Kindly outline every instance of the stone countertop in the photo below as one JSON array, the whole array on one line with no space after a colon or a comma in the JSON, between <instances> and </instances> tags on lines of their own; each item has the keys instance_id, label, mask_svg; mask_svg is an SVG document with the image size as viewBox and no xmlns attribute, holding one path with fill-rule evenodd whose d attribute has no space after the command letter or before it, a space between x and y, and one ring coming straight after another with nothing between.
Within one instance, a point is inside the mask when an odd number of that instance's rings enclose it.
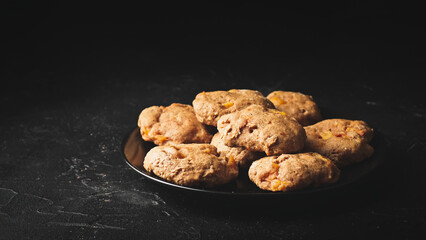
<instances>
[{"instance_id":1,"label":"stone countertop","mask_svg":"<svg viewBox=\"0 0 426 240\"><path fill-rule=\"evenodd\" d=\"M426 160L426 110L422 82L425 76L420 40L409 41L402 38L390 39L391 32L408 34L413 39L420 36L415 25L385 24L378 34L362 22L342 31L338 24L328 28L318 24L304 30L288 27L286 34L268 33L273 29L285 26L276 19L260 21L250 18L251 28L241 23L245 16L229 20L220 18L213 23L197 15L201 22L188 25L181 19L174 21L170 18L153 24L139 23L126 24L69 22L55 14L37 19L35 23L8 39L9 43L4 56L8 58L1 75L5 82L1 90L0 163L0 239L135 239L323 239L369 239L383 237L394 239L419 239L426 236L425 206L426 202L425 178ZM372 174L338 193L320 198L314 195L299 201L214 197L173 190L152 182L137 174L124 163L120 150L123 137L136 126L138 115L143 108L155 105L168 105L174 102L190 104L197 93L212 90L226 90L233 88L256 89L265 94L275 90L299 91L313 96L325 116L364 120L387 140L386 160ZM201 26L214 28L213 32L191 31ZM172 39L158 28L175 34ZM257 31L264 35L249 35ZM145 26L148 32L138 31ZM240 27L236 33L231 29ZM219 28L226 25L223 32Z\"/></svg>"}]
</instances>

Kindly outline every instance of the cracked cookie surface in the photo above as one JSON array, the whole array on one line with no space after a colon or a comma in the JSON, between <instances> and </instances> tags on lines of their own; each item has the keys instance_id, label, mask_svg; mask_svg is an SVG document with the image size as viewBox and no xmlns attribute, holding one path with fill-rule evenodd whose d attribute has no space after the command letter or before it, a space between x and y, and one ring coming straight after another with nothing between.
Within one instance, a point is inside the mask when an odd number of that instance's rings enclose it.
<instances>
[{"instance_id":1,"label":"cracked cookie surface","mask_svg":"<svg viewBox=\"0 0 426 240\"><path fill-rule=\"evenodd\" d=\"M139 125L142 138L146 141L152 141L158 145L168 145L184 143L210 143L212 136L207 130L205 126L197 120L192 106L178 103L174 103L167 107L161 106L152 106L143 110L139 115L138 124Z\"/></svg>"},{"instance_id":2,"label":"cracked cookie surface","mask_svg":"<svg viewBox=\"0 0 426 240\"><path fill-rule=\"evenodd\" d=\"M369 143L373 137L374 133L373 129L367 125L364 121L341 119L327 119L310 126L305 127L307 138L304 149L304 151L311 152L317 152L331 159L337 166L342 167L362 161L370 157L374 153L374 149Z\"/></svg>"},{"instance_id":3,"label":"cracked cookie surface","mask_svg":"<svg viewBox=\"0 0 426 240\"><path fill-rule=\"evenodd\" d=\"M301 125L305 126L313 124L321 120L322 119L318 105L314 102L312 96L306 95L302 93L298 92L284 91L275 91L270 93L267 97L274 105L279 111L283 111L290 117L294 117Z\"/></svg>"},{"instance_id":4,"label":"cracked cookie surface","mask_svg":"<svg viewBox=\"0 0 426 240\"><path fill-rule=\"evenodd\" d=\"M220 118L217 125L221 140L228 146L233 147L244 147L249 150L264 152L268 155L273 155L287 153L294 153L302 150L306 137L304 129L296 120L288 117L283 113L275 109L270 109L257 105L252 105L242 110L225 115Z\"/></svg>"},{"instance_id":5,"label":"cracked cookie surface","mask_svg":"<svg viewBox=\"0 0 426 240\"><path fill-rule=\"evenodd\" d=\"M248 168L253 161L258 159L265 155L260 152L251 151L243 147L232 147L226 146L220 138L219 133L216 133L213 137L211 143L209 143L213 145L216 147L218 152L225 155L228 159L232 159L236 162L237 162L240 167L244 168Z\"/></svg>"},{"instance_id":6,"label":"cracked cookie surface","mask_svg":"<svg viewBox=\"0 0 426 240\"><path fill-rule=\"evenodd\" d=\"M203 92L198 94L193 101L193 105L195 113L199 121L203 123L208 125L217 126L217 122L220 117L226 114L241 110L253 104L263 106L269 108L275 108L272 102L262 95L259 91L243 89L232 89L228 91L221 91Z\"/></svg>"},{"instance_id":7,"label":"cracked cookie surface","mask_svg":"<svg viewBox=\"0 0 426 240\"><path fill-rule=\"evenodd\" d=\"M238 174L238 166L235 161L227 159L219 154L214 146L209 144L180 144L171 146L158 146L151 149L147 154L144 161L144 168L148 171L170 182L185 186L190 186L213 187L227 183L236 178Z\"/></svg>"},{"instance_id":8,"label":"cracked cookie surface","mask_svg":"<svg viewBox=\"0 0 426 240\"><path fill-rule=\"evenodd\" d=\"M270 191L289 191L311 187L318 187L323 186L337 182L340 176L340 171L330 159L324 157L317 153L284 154L277 156L273 156L265 157L255 161L251 166L248 173L250 180L256 184L259 188Z\"/></svg>"}]
</instances>

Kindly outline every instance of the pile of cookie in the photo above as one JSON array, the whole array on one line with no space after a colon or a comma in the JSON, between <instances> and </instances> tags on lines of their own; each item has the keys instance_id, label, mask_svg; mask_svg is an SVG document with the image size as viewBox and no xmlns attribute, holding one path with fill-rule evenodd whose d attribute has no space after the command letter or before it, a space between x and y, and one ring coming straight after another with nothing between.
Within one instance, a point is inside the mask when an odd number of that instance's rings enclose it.
<instances>
[{"instance_id":1,"label":"pile of cookie","mask_svg":"<svg viewBox=\"0 0 426 240\"><path fill-rule=\"evenodd\" d=\"M283 91L274 91L266 97L256 90L233 89L228 91L201 92L194 99L192 105L174 103L169 106L152 106L144 109L139 116L138 124L142 138L146 141L152 141L157 145L146 154L143 165L146 170L167 181L186 186L209 188L224 184L234 180L241 171L245 171L252 182L262 189L270 191L290 191L310 187L317 187L335 183L340 178L340 169L368 158L373 154L374 150L369 144L373 136L373 129L363 121L340 119L322 119L319 108L311 96L297 92Z\"/></svg>"}]
</instances>

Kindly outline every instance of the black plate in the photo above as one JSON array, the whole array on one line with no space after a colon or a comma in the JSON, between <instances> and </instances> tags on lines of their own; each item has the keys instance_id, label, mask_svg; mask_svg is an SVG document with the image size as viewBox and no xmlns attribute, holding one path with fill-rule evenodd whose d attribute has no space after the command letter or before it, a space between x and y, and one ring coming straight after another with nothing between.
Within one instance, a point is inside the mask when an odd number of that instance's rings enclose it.
<instances>
[{"instance_id":1,"label":"black plate","mask_svg":"<svg viewBox=\"0 0 426 240\"><path fill-rule=\"evenodd\" d=\"M249 179L247 175L247 171L241 171L237 179L231 183L218 187L209 189L181 186L164 180L147 171L143 167L143 161L146 154L151 148L155 146L153 143L144 141L141 137L139 127L127 133L122 142L121 149L125 162L134 170L145 177L153 181L172 188L194 192L204 193L218 195L247 196L272 196L277 195L281 196L285 195L289 196L311 194L320 192L322 193L331 190L335 190L353 183L364 177L371 172L384 160L386 149L388 144L382 136L376 132L371 144L374 148L375 152L372 157L362 162L343 169L339 181L336 183L328 186L316 188L311 188L290 192L272 192L261 190L253 183Z\"/></svg>"}]
</instances>

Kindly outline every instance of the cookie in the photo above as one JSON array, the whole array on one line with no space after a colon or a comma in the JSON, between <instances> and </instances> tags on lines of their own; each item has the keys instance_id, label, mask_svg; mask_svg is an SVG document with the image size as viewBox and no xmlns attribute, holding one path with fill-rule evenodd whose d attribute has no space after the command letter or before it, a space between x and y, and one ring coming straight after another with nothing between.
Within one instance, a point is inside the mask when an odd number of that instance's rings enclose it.
<instances>
[{"instance_id":1,"label":"cookie","mask_svg":"<svg viewBox=\"0 0 426 240\"><path fill-rule=\"evenodd\" d=\"M258 159L265 155L260 152L250 151L243 147L232 147L226 146L220 138L219 133L216 133L213 137L211 142L210 144L216 147L218 152L225 155L227 159L233 159L240 167L244 168L248 168L253 161Z\"/></svg>"},{"instance_id":2,"label":"cookie","mask_svg":"<svg viewBox=\"0 0 426 240\"><path fill-rule=\"evenodd\" d=\"M319 108L313 100L312 96L306 95L298 92L282 91L275 91L270 93L267 97L274 105L279 111L283 111L289 116L295 118L301 125L305 126L313 124L321 120L322 119Z\"/></svg>"},{"instance_id":3,"label":"cookie","mask_svg":"<svg viewBox=\"0 0 426 240\"><path fill-rule=\"evenodd\" d=\"M167 107L161 106L153 106L145 109L139 114L138 124L143 139L147 141L152 141L158 145L168 145L184 143L210 143L212 136L203 124L198 121L193 110L192 106L183 104L174 103Z\"/></svg>"},{"instance_id":4,"label":"cookie","mask_svg":"<svg viewBox=\"0 0 426 240\"><path fill-rule=\"evenodd\" d=\"M284 192L311 187L318 187L328 185L337 182L340 176L340 171L334 163L329 159L324 157L317 153L301 153L297 154L284 154L277 156L264 157L252 163L248 173L250 180L256 184L259 188L270 191L280 191Z\"/></svg>"},{"instance_id":5,"label":"cookie","mask_svg":"<svg viewBox=\"0 0 426 240\"><path fill-rule=\"evenodd\" d=\"M190 186L213 187L227 183L236 178L238 174L238 167L235 161L229 160L219 154L214 146L209 144L180 144L171 146L158 146L151 149L147 154L144 161L144 168L148 171L170 182L185 186Z\"/></svg>"},{"instance_id":6,"label":"cookie","mask_svg":"<svg viewBox=\"0 0 426 240\"><path fill-rule=\"evenodd\" d=\"M271 102L259 92L254 90L237 89L233 89L228 91L221 91L203 92L198 94L193 101L193 105L195 113L199 121L203 123L208 125L217 126L217 122L220 117L226 114L241 110L249 106L254 104L262 106L269 108L275 108L272 102Z\"/></svg>"},{"instance_id":7,"label":"cookie","mask_svg":"<svg viewBox=\"0 0 426 240\"><path fill-rule=\"evenodd\" d=\"M367 125L364 121L340 119L327 119L310 126L305 127L307 138L305 145L304 151L319 153L331 159L337 166L342 167L355 163L360 162L370 157L374 152L373 147L369 145L369 143L373 137L374 133L373 129Z\"/></svg>"},{"instance_id":8,"label":"cookie","mask_svg":"<svg viewBox=\"0 0 426 240\"><path fill-rule=\"evenodd\" d=\"M283 113L275 109L270 109L257 105L251 105L245 109L222 116L219 120L217 125L220 136L225 145L232 147L244 147L251 151L260 151L264 152L268 155L273 155L287 153L294 153L302 150L306 137L304 129L296 120L288 117Z\"/></svg>"}]
</instances>

